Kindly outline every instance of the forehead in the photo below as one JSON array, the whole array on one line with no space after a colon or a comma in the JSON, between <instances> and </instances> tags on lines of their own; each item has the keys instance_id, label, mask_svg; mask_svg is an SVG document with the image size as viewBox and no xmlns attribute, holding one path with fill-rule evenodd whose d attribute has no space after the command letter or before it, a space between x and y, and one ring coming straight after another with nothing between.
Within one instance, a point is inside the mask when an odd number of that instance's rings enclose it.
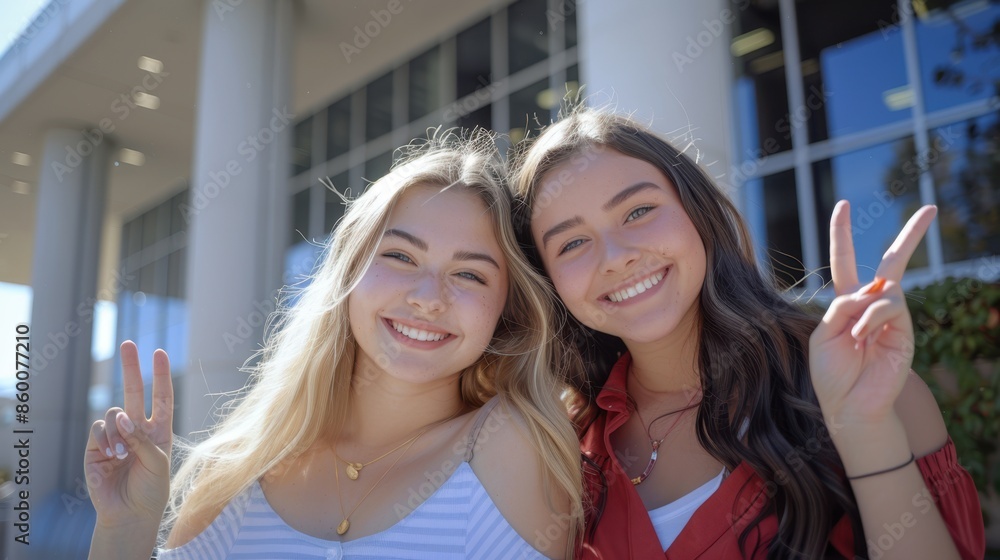
<instances>
[{"instance_id":1,"label":"forehead","mask_svg":"<svg viewBox=\"0 0 1000 560\"><path fill-rule=\"evenodd\" d=\"M417 185L408 188L400 195L388 219L387 229L403 229L427 242L433 250L437 246L475 245L492 247L500 252L494 229L494 219L484 200L469 188L458 186L446 188Z\"/></svg>"},{"instance_id":2,"label":"forehead","mask_svg":"<svg viewBox=\"0 0 1000 560\"><path fill-rule=\"evenodd\" d=\"M584 151L554 167L542 177L534 201L533 215L535 219L554 214L577 213L581 210L592 210L601 211L601 206L624 188L642 182L649 182L660 186L669 191L672 183L654 166L643 160L628 156L610 148L603 148L598 150Z\"/></svg>"}]
</instances>

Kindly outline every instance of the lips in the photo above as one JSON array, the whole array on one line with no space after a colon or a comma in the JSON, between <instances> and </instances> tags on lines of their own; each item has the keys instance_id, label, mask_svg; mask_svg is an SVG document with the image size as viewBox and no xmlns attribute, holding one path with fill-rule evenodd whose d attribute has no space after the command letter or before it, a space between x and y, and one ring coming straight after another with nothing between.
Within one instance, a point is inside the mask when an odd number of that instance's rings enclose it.
<instances>
[{"instance_id":1,"label":"lips","mask_svg":"<svg viewBox=\"0 0 1000 560\"><path fill-rule=\"evenodd\" d=\"M662 281L669 269L669 268L659 270L631 284L610 292L601 297L600 299L616 303L622 303L638 296L651 289Z\"/></svg>"}]
</instances>

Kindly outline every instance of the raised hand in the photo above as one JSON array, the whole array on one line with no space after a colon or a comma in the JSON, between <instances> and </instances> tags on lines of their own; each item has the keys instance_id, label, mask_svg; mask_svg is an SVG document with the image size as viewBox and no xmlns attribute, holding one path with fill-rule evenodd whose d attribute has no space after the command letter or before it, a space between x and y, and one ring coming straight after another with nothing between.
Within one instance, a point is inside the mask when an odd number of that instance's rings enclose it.
<instances>
[{"instance_id":1,"label":"raised hand","mask_svg":"<svg viewBox=\"0 0 1000 560\"><path fill-rule=\"evenodd\" d=\"M859 285L851 232L850 209L848 201L840 201L835 208L831 221L831 270L836 296L810 340L810 373L819 402L827 421L857 425L874 424L884 420L893 413L893 406L905 383L914 354L914 337L911 318L906 306L900 282L909 260L936 214L936 207L924 206L911 217L879 264L874 282L865 286Z\"/></svg>"},{"instance_id":2,"label":"raised hand","mask_svg":"<svg viewBox=\"0 0 1000 560\"><path fill-rule=\"evenodd\" d=\"M96 421L92 426L85 454L85 473L90 496L97 512L98 525L105 527L124 527L138 523L148 526L158 525L168 500L172 436L173 392L168 356L162 349L153 353L152 417L147 420L144 405L144 391L136 344L127 340L120 347L124 382L125 410L115 407L108 410L103 420Z\"/></svg>"}]
</instances>

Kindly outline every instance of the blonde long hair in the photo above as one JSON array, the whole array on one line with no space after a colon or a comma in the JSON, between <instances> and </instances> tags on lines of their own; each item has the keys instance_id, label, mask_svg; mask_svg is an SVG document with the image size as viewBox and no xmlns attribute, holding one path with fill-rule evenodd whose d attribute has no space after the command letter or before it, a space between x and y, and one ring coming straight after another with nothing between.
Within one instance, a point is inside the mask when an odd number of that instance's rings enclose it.
<instances>
[{"instance_id":1,"label":"blonde long hair","mask_svg":"<svg viewBox=\"0 0 1000 560\"><path fill-rule=\"evenodd\" d=\"M503 183L504 171L491 134L479 129L466 139L456 132L436 130L425 141L402 148L401 161L352 202L329 241L308 286L300 290L293 307L287 294L269 321L263 349L247 362L251 379L241 394L224 408L229 411L206 440L189 449L173 480L164 526L166 532L179 518L183 504L184 519L201 518L220 508L278 464L302 454L319 439L333 439L345 421L356 347L348 322L347 299L370 265L394 204L407 188L417 185L469 189L482 199L492 218L496 237L507 261L509 280L507 301L488 351L460 374L460 392L465 405L478 408L496 394L524 417L532 443L542 460L544 481L570 496L570 548L582 527L582 480L578 441L560 397L567 384L561 349L551 325L553 298L545 283L519 250L511 220L511 198Z\"/></svg>"}]
</instances>

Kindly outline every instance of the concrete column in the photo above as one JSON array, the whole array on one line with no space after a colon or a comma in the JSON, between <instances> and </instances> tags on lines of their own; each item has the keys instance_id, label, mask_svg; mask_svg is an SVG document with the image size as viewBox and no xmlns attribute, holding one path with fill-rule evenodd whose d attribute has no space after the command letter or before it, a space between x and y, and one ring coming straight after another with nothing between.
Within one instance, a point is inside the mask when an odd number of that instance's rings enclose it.
<instances>
[{"instance_id":1,"label":"concrete column","mask_svg":"<svg viewBox=\"0 0 1000 560\"><path fill-rule=\"evenodd\" d=\"M729 48L740 2L713 0L683 3L640 0L623 0L614 2L578 2L578 23L580 38L581 81L592 105L601 106L610 103L618 112L630 113L681 148L692 142L688 155L699 154L699 161L713 177L729 173L730 137L733 133L731 113L732 64Z\"/></svg>"},{"instance_id":2,"label":"concrete column","mask_svg":"<svg viewBox=\"0 0 1000 560\"><path fill-rule=\"evenodd\" d=\"M190 205L182 211L189 224L187 295L189 315L189 360L177 396L178 412L174 425L175 433L186 437L190 432L208 427L215 418L210 414L218 397L210 395L243 387L248 377L238 369L262 342L263 317L274 308L275 291L280 287L286 238L289 143L294 120L290 105L291 34L293 27L291 0L266 0L240 3L204 2L202 52L197 110Z\"/></svg>"},{"instance_id":3,"label":"concrete column","mask_svg":"<svg viewBox=\"0 0 1000 560\"><path fill-rule=\"evenodd\" d=\"M111 140L94 127L84 134L80 130L54 129L47 133L38 181L34 255L31 284L33 292L30 331L30 375L28 424L16 423L12 429L32 432L15 434L6 449L13 449L18 438L27 443L29 467L24 474L29 482L16 488L29 491L30 521L29 547L13 542L18 533L13 526L17 511L6 526L7 559L49 558L45 549L58 530L49 524L57 517L65 518L62 527L89 522L88 515L69 515L78 512L77 488L82 488L86 499L82 460L89 432L88 397L90 384L93 305L95 301L101 241ZM50 507L58 501L63 507Z\"/></svg>"}]
</instances>

